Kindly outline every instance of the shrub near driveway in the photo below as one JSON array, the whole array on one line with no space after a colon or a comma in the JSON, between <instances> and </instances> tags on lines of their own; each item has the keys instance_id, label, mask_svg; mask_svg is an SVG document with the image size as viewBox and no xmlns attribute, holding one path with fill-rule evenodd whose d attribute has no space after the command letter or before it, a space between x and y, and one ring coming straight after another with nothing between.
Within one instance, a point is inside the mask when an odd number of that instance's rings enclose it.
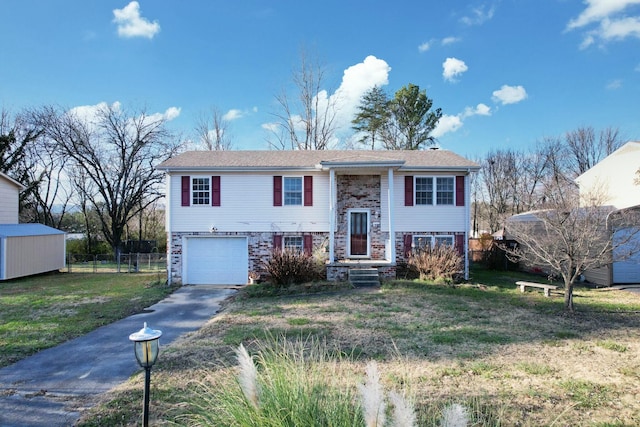
<instances>
[{"instance_id":1,"label":"shrub near driveway","mask_svg":"<svg viewBox=\"0 0 640 427\"><path fill-rule=\"evenodd\" d=\"M563 298L554 294L550 299L536 292L520 293L514 282L518 280L537 280L529 276L509 273L475 272L476 279L467 284L451 287L416 281L394 281L379 289L338 291L328 294L243 298L244 291L208 324L179 343L164 349L156 366L151 394L153 425L178 425L193 413L219 410L217 399L230 387L238 387L238 370L234 353L241 342L254 356L271 345L275 337L304 341L312 339L323 343L330 357L321 376L351 390L352 398L363 381L368 361L377 360L383 389L405 394L414 404L419 426L439 425L443 409L455 402L468 408L472 426L537 426L542 425L609 426L640 425L640 405L637 385L640 369L640 296L623 292L582 289L576 290L577 315L568 316L563 313ZM140 378L135 378L105 397L105 403L88 414L80 425L134 424L139 420ZM203 407L203 387L212 391ZM321 363L313 369L324 369Z\"/></svg>"},{"instance_id":2,"label":"shrub near driveway","mask_svg":"<svg viewBox=\"0 0 640 427\"><path fill-rule=\"evenodd\" d=\"M8 365L36 352L84 334L98 327L139 312L170 294L176 288L171 288L158 281L158 274L92 274L56 273L12 280L0 283L0 367Z\"/></svg>"}]
</instances>

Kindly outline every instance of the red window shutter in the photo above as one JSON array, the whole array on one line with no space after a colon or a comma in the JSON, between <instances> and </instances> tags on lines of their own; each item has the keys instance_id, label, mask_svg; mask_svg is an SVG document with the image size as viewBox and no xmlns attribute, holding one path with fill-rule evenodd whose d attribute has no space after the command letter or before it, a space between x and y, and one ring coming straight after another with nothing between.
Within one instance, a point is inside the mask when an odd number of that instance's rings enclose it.
<instances>
[{"instance_id":1,"label":"red window shutter","mask_svg":"<svg viewBox=\"0 0 640 427\"><path fill-rule=\"evenodd\" d=\"M456 206L465 206L465 177L463 176L457 176L456 179L456 185L455 189L456 193Z\"/></svg>"},{"instance_id":2,"label":"red window shutter","mask_svg":"<svg viewBox=\"0 0 640 427\"><path fill-rule=\"evenodd\" d=\"M190 176L182 176L181 179L181 206L190 206Z\"/></svg>"},{"instance_id":3,"label":"red window shutter","mask_svg":"<svg viewBox=\"0 0 640 427\"><path fill-rule=\"evenodd\" d=\"M274 176L273 179L273 206L282 206L282 176Z\"/></svg>"},{"instance_id":4,"label":"red window shutter","mask_svg":"<svg viewBox=\"0 0 640 427\"><path fill-rule=\"evenodd\" d=\"M274 250L278 250L282 249L282 235L277 235L276 233L273 237L273 248Z\"/></svg>"},{"instance_id":5,"label":"red window shutter","mask_svg":"<svg viewBox=\"0 0 640 427\"><path fill-rule=\"evenodd\" d=\"M304 176L304 206L313 206L313 177L311 176Z\"/></svg>"},{"instance_id":6,"label":"red window shutter","mask_svg":"<svg viewBox=\"0 0 640 427\"><path fill-rule=\"evenodd\" d=\"M212 176L212 206L221 206L221 177L219 176Z\"/></svg>"},{"instance_id":7,"label":"red window shutter","mask_svg":"<svg viewBox=\"0 0 640 427\"><path fill-rule=\"evenodd\" d=\"M413 176L405 176L405 206L413 206L414 194L413 183L414 185Z\"/></svg>"},{"instance_id":8,"label":"red window shutter","mask_svg":"<svg viewBox=\"0 0 640 427\"><path fill-rule=\"evenodd\" d=\"M307 256L312 254L313 246L313 236L309 234L303 236L304 238L304 252Z\"/></svg>"},{"instance_id":9,"label":"red window shutter","mask_svg":"<svg viewBox=\"0 0 640 427\"><path fill-rule=\"evenodd\" d=\"M405 258L408 258L412 250L412 236L411 234L408 234L404 235L404 254Z\"/></svg>"},{"instance_id":10,"label":"red window shutter","mask_svg":"<svg viewBox=\"0 0 640 427\"><path fill-rule=\"evenodd\" d=\"M457 234L459 235L455 235L455 247L459 255L463 256L464 254L464 234Z\"/></svg>"}]
</instances>

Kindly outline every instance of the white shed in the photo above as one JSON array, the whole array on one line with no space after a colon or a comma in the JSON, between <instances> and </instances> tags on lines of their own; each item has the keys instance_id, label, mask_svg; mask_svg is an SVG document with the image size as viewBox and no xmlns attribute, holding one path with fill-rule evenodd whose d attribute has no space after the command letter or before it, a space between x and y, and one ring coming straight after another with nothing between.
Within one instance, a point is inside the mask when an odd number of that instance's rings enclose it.
<instances>
[{"instance_id":1,"label":"white shed","mask_svg":"<svg viewBox=\"0 0 640 427\"><path fill-rule=\"evenodd\" d=\"M0 224L0 280L5 280L63 269L65 265L65 232L42 224L29 223L27 224Z\"/></svg>"}]
</instances>

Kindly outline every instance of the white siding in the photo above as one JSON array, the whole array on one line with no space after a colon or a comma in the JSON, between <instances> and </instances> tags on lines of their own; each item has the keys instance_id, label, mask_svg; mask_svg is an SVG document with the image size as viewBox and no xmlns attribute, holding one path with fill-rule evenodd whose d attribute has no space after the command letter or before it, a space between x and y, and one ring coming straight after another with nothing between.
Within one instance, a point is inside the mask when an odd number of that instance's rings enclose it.
<instances>
[{"instance_id":1,"label":"white siding","mask_svg":"<svg viewBox=\"0 0 640 427\"><path fill-rule=\"evenodd\" d=\"M328 174L310 173L306 172L293 174L281 173L257 173L253 174L239 173L214 174L221 176L221 207L205 206L181 206L181 174L171 175L169 181L169 209L170 215L167 220L168 229L174 232L209 232L213 226L220 232L261 232L284 231L329 232L329 179ZM273 175L293 176L313 175L313 206L273 206ZM191 177L197 176L208 177L211 173L190 173Z\"/></svg>"},{"instance_id":2,"label":"white siding","mask_svg":"<svg viewBox=\"0 0 640 427\"><path fill-rule=\"evenodd\" d=\"M9 279L58 270L65 267L65 234L56 234L54 235L8 237L3 239L4 257L3 279Z\"/></svg>"},{"instance_id":3,"label":"white siding","mask_svg":"<svg viewBox=\"0 0 640 427\"><path fill-rule=\"evenodd\" d=\"M608 197L602 205L611 205L618 209L634 206L640 204L640 185L635 184L636 172L640 164L640 142L629 142L577 178L581 196L591 193L605 193Z\"/></svg>"},{"instance_id":4,"label":"white siding","mask_svg":"<svg viewBox=\"0 0 640 427\"><path fill-rule=\"evenodd\" d=\"M18 224L19 195L19 188L12 182L0 175L0 224Z\"/></svg>"},{"instance_id":5,"label":"white siding","mask_svg":"<svg viewBox=\"0 0 640 427\"><path fill-rule=\"evenodd\" d=\"M404 183L405 175L394 174L394 199L395 233L410 232L418 230L423 230L431 232L466 232L469 226L465 221L465 207L455 206L404 206ZM388 207L387 198L389 185L387 176L381 176L381 193L382 197L381 204L381 225L383 233L388 231ZM438 176L435 174L425 174L425 176ZM444 174L441 176L452 176L449 174Z\"/></svg>"}]
</instances>

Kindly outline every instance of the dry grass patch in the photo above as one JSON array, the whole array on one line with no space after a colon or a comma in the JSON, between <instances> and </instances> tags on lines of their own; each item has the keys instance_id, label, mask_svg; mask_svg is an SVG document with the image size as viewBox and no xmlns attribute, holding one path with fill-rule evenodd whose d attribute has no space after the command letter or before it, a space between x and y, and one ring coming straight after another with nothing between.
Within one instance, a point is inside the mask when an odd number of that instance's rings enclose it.
<instances>
[{"instance_id":1,"label":"dry grass patch","mask_svg":"<svg viewBox=\"0 0 640 427\"><path fill-rule=\"evenodd\" d=\"M638 386L640 343L640 297L622 291L610 292L581 288L575 291L577 315L564 315L562 296L548 298L533 292L522 294L517 290L511 277L494 279L487 272L483 279L455 287L432 285L421 282L397 281L378 289L332 291L328 294L243 298L241 293L204 327L164 350L154 371L152 390L152 414L154 425L171 425L191 410L192 382L204 379L214 389L232 381L236 373L234 351L240 341L252 352L281 335L290 340L316 339L341 360L326 372L354 388L362 380L367 362L377 360L384 388L404 390L414 400L420 425L437 425L443 408L450 403L463 403L473 414L473 425L562 426L640 425L640 390ZM138 376L105 397L105 403L88 414L81 425L108 425L116 419L120 425L135 425L138 419L142 379Z\"/></svg>"}]
</instances>

